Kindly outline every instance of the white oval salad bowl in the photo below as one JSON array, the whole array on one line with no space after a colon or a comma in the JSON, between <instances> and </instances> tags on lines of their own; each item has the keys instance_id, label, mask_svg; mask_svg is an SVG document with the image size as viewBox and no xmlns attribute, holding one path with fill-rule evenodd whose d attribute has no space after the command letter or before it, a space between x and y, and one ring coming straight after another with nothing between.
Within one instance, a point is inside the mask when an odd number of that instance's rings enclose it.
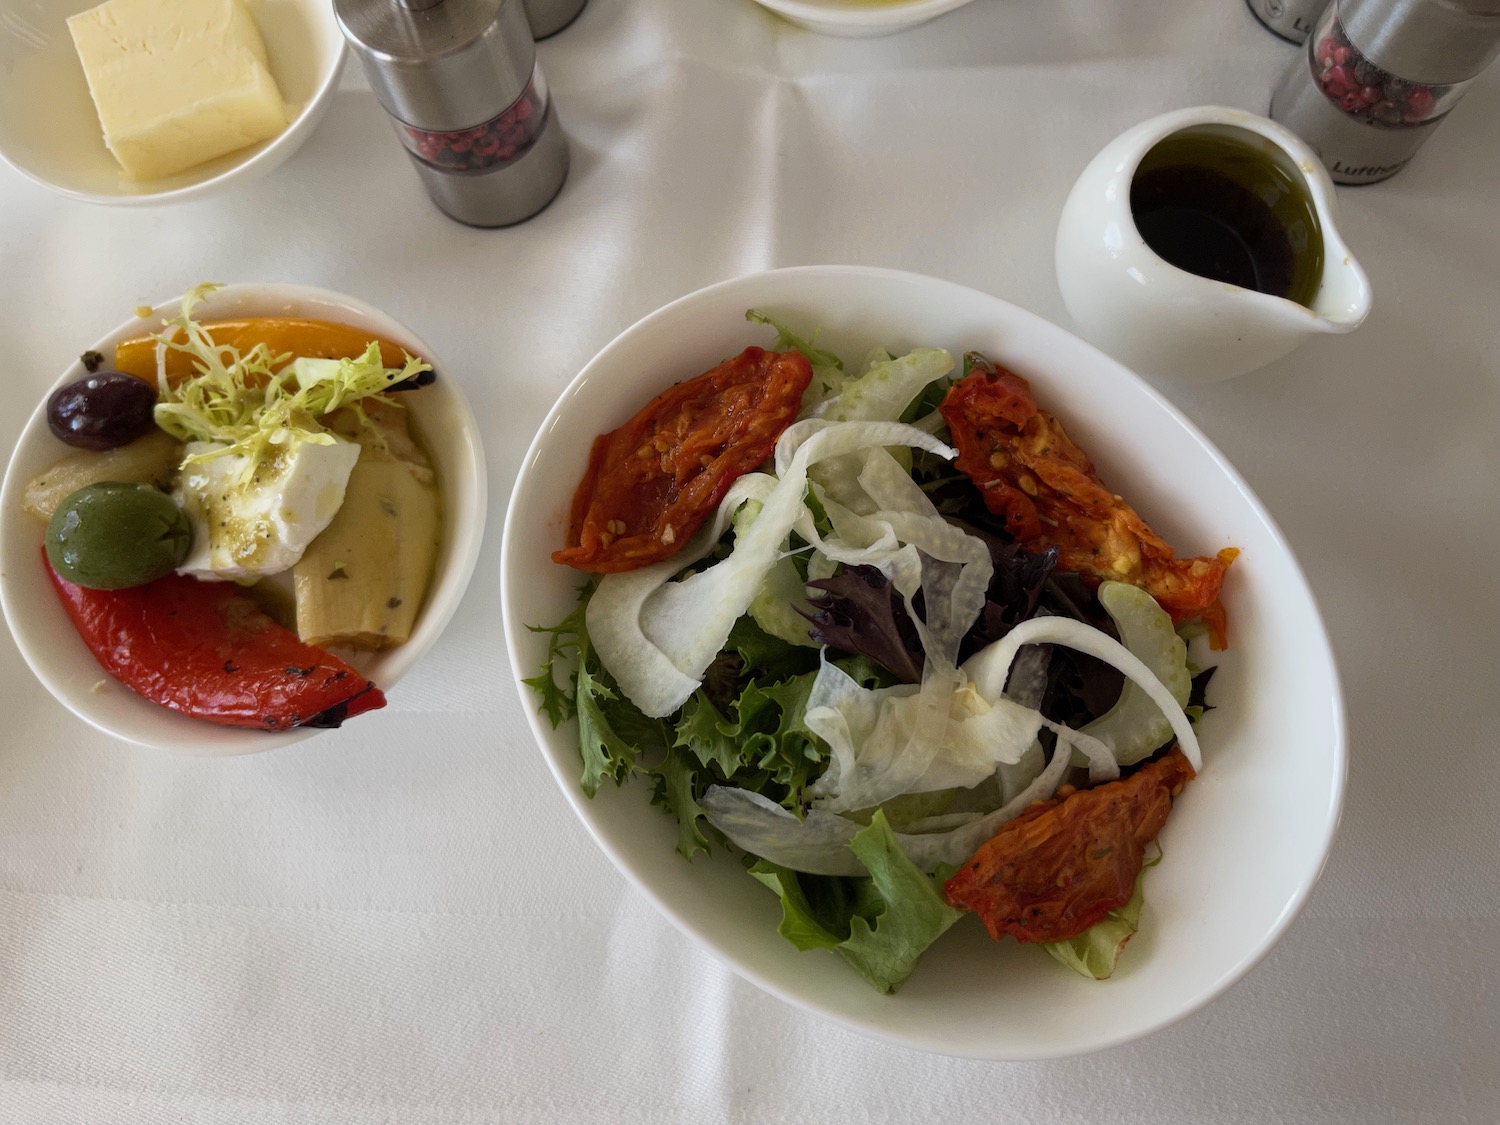
<instances>
[{"instance_id":1,"label":"white oval salad bowl","mask_svg":"<svg viewBox=\"0 0 1500 1125\"><path fill-rule=\"evenodd\" d=\"M977 919L966 917L935 942L897 993L882 996L832 952L800 952L778 935L781 904L722 849L689 863L675 852L676 824L649 803L645 785L603 786L591 801L581 791L576 725L553 729L543 714L530 715L534 734L564 794L605 853L670 919L744 977L790 1003L877 1038L950 1055L1019 1060L1072 1055L1125 1042L1177 1021L1221 993L1266 954L1302 906L1324 863L1338 819L1345 775L1345 729L1338 678L1324 628L1303 576L1276 525L1223 456L1159 394L1116 362L1056 326L991 296L940 280L874 268L826 266L788 269L726 281L673 302L620 334L583 369L547 416L523 464L507 518L503 543L502 596L510 658L518 679L536 674L548 640L527 627L554 624L573 609L581 575L550 561L566 534L572 493L584 469L593 435L621 426L650 396L753 345L774 346L774 332L745 321L748 308L766 310L851 361L879 345L896 355L918 345L980 351L1031 380L1039 404L1055 413L1109 481L1183 554L1210 553L1229 544L1242 550L1223 588L1231 642L1210 688L1211 709L1197 726L1205 768L1179 800L1159 839L1164 859L1148 875L1141 926L1109 981L1090 981L1055 963L1038 948L992 942ZM536 702L528 687L519 686L528 709Z\"/></svg>"},{"instance_id":2,"label":"white oval salad bowl","mask_svg":"<svg viewBox=\"0 0 1500 1125\"><path fill-rule=\"evenodd\" d=\"M275 749L325 732L311 727L274 732L223 726L184 716L142 698L108 676L78 636L38 557L44 530L39 521L21 509L26 482L72 451L49 432L45 395L21 434L0 489L0 604L23 659L57 700L85 722L126 742L198 755L236 755ZM443 505L442 538L432 581L412 634L405 644L378 653L340 654L385 692L396 685L433 645L459 604L478 556L486 514L487 479L478 425L456 380L426 343L391 317L360 300L328 290L292 284L230 284L213 293L193 314L199 322L254 316L295 316L355 325L401 345L431 363L438 375L433 383L404 397L414 430L432 459ZM179 311L180 298L158 304L148 318L133 317L87 347L111 360L116 343L154 330ZM353 718L331 737L358 737L356 731L382 721L379 710ZM81 378L86 371L78 360L59 377L53 388Z\"/></svg>"}]
</instances>

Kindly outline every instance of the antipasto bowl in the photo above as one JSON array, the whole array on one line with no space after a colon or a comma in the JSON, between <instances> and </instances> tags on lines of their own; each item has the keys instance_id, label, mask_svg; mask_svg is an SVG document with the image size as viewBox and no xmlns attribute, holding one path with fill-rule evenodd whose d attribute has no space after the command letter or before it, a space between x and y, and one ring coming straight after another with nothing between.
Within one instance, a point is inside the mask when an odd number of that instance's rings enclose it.
<instances>
[{"instance_id":1,"label":"antipasto bowl","mask_svg":"<svg viewBox=\"0 0 1500 1125\"><path fill-rule=\"evenodd\" d=\"M438 496L440 529L430 581L406 642L380 651L332 650L383 691L392 688L432 647L456 609L471 576L483 536L487 485L479 429L458 383L426 343L394 319L359 299L315 287L275 283L245 283L224 286L210 294L192 314L199 323L257 318L297 318L347 325L427 360L438 373L434 382L402 397L412 436L430 459ZM13 453L0 492L0 605L22 656L56 699L85 722L126 742L200 755L237 755L277 748L323 733L312 725L272 731L222 725L184 716L138 695L106 673L77 632L54 588L42 558L44 524L22 508L28 483L72 451L49 431L45 396L25 427ZM164 319L179 315L180 298L158 304L147 317L134 316L93 344L80 332L79 351L99 352L110 366L118 343L160 330ZM86 376L81 358L58 377L53 390ZM350 718L355 730L381 722L379 711ZM329 737L351 737L348 728Z\"/></svg>"},{"instance_id":2,"label":"antipasto bowl","mask_svg":"<svg viewBox=\"0 0 1500 1125\"><path fill-rule=\"evenodd\" d=\"M1242 551L1224 588L1232 646L1219 656L1209 711L1197 726L1205 767L1178 802L1159 840L1165 859L1151 871L1142 925L1111 980L1085 981L1032 948L993 941L972 918L947 930L894 995L880 995L829 952L799 952L777 935L782 907L722 847L689 863L674 851L677 826L650 803L646 784L603 785L591 800L582 791L577 725L530 715L535 738L567 800L611 861L672 921L745 978L792 1004L874 1037L944 1054L1001 1059L1060 1057L1118 1044L1165 1026L1202 1006L1247 972L1284 933L1319 875L1337 824L1345 774L1345 725L1336 671L1318 611L1286 541L1237 473L1191 424L1139 378L1061 329L994 297L939 280L873 268L828 266L789 269L734 279L679 299L624 331L584 368L545 419L522 466L505 525L501 575L506 637L523 707L536 701L521 679L534 676L547 654L547 637L527 627L557 623L573 609L582 577L549 557L565 540L573 491L585 469L592 437L621 425L655 394L755 344L774 347L774 332L745 321L746 309L760 309L817 336L816 347L854 358L879 345L896 355L917 346L981 351L1025 377L1101 470L1169 540L1190 554L1233 544Z\"/></svg>"}]
</instances>

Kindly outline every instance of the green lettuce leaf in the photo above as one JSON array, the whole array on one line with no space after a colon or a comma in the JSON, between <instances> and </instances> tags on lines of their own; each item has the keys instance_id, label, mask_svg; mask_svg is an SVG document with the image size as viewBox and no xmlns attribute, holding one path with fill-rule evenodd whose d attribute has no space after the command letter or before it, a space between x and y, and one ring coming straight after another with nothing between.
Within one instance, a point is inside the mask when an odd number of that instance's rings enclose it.
<instances>
[{"instance_id":1,"label":"green lettuce leaf","mask_svg":"<svg viewBox=\"0 0 1500 1125\"><path fill-rule=\"evenodd\" d=\"M726 643L726 650L733 651L741 660L743 668L755 670L755 678L762 682L785 679L816 670L818 663L817 651L806 646L791 643L764 630L748 615L739 619L732 628Z\"/></svg>"},{"instance_id":2,"label":"green lettuce leaf","mask_svg":"<svg viewBox=\"0 0 1500 1125\"><path fill-rule=\"evenodd\" d=\"M943 349L918 348L898 357L885 357L870 365L856 377L846 379L833 399L822 404L820 410L822 416L835 420L895 421L904 417L913 404L922 400L928 388L947 377L954 365L951 355Z\"/></svg>"},{"instance_id":3,"label":"green lettuce leaf","mask_svg":"<svg viewBox=\"0 0 1500 1125\"><path fill-rule=\"evenodd\" d=\"M611 707L628 712L635 709L610 683L606 674L597 674L582 666L578 672L576 690L581 755L585 769L579 783L589 797L593 796L606 778L621 784L636 768L640 748L616 732L610 716ZM642 723L650 723L644 716L640 716Z\"/></svg>"},{"instance_id":4,"label":"green lettuce leaf","mask_svg":"<svg viewBox=\"0 0 1500 1125\"><path fill-rule=\"evenodd\" d=\"M526 626L529 632L548 634L548 652L537 674L521 681L539 697L539 710L546 715L554 728L577 715L576 690L570 690L557 683L558 663L577 658L580 637L585 637L584 616L587 600L587 588L584 588L578 605L571 614L554 626Z\"/></svg>"},{"instance_id":5,"label":"green lettuce leaf","mask_svg":"<svg viewBox=\"0 0 1500 1125\"><path fill-rule=\"evenodd\" d=\"M645 717L620 691L593 651L585 624L586 605L594 587L590 584L580 589L580 601L575 610L555 626L527 626L533 632L549 634L548 654L537 675L522 680L539 698L538 708L555 727L572 718L578 720L583 771L579 785L590 798L607 778L621 784L641 767L642 759L661 760L670 744L665 722ZM558 684L557 675L569 673L558 664L564 661L574 664L572 691Z\"/></svg>"},{"instance_id":6,"label":"green lettuce leaf","mask_svg":"<svg viewBox=\"0 0 1500 1125\"><path fill-rule=\"evenodd\" d=\"M940 878L923 875L901 850L883 813L876 811L869 827L855 835L849 845L870 873L869 879L803 875L761 860L749 869L752 876L780 895L784 916L778 932L800 950L825 949L837 951L880 992L893 993L912 971L920 955L963 914L943 901Z\"/></svg>"},{"instance_id":7,"label":"green lettuce leaf","mask_svg":"<svg viewBox=\"0 0 1500 1125\"><path fill-rule=\"evenodd\" d=\"M803 398L804 412L816 403L838 392L846 380L842 361L832 353L815 347L816 336L810 339L800 336L781 320L763 311L752 309L746 312L746 319L753 323L769 326L777 332L776 348L781 351L795 350L801 352L812 366L813 379Z\"/></svg>"},{"instance_id":8,"label":"green lettuce leaf","mask_svg":"<svg viewBox=\"0 0 1500 1125\"><path fill-rule=\"evenodd\" d=\"M787 803L801 803L801 791L821 773L827 756L822 744L804 723L807 702L816 674L810 672L783 682L750 681L741 695L738 706L745 759L769 775L772 781L787 790Z\"/></svg>"},{"instance_id":9,"label":"green lettuce leaf","mask_svg":"<svg viewBox=\"0 0 1500 1125\"><path fill-rule=\"evenodd\" d=\"M802 722L818 653L768 636L747 619L736 625L726 650L731 656L727 695L717 703L708 686L700 688L673 719L649 718L625 697L594 652L586 627L586 608L594 586L581 588L579 604L566 618L552 626L527 626L532 632L548 634L548 651L536 675L522 679L537 697L539 709L555 727L575 718L578 722L581 765L580 787L591 798L608 779L620 785L636 774L645 775L652 785L652 802L678 821L678 851L687 858L709 848L698 799L711 784L733 784L768 794L792 807L800 806L802 790L824 769L827 752ZM754 678L739 675L743 667L754 667L761 674Z\"/></svg>"},{"instance_id":10,"label":"green lettuce leaf","mask_svg":"<svg viewBox=\"0 0 1500 1125\"><path fill-rule=\"evenodd\" d=\"M681 718L675 728L674 745L690 753L703 768L717 767L720 776L726 777L735 773L743 763L738 740L739 722L730 722L701 690L684 705Z\"/></svg>"},{"instance_id":11,"label":"green lettuce leaf","mask_svg":"<svg viewBox=\"0 0 1500 1125\"><path fill-rule=\"evenodd\" d=\"M700 827L704 814L697 801L705 787L702 766L680 747L672 746L667 748L660 766L653 770L653 802L678 822L678 839L676 851L690 861L697 852L708 852L710 845Z\"/></svg>"},{"instance_id":12,"label":"green lettuce leaf","mask_svg":"<svg viewBox=\"0 0 1500 1125\"><path fill-rule=\"evenodd\" d=\"M746 312L746 321L772 327L778 334L777 347L784 351L793 350L801 352L815 368L821 367L842 370L843 365L839 357L830 352L818 349L811 339L801 337L781 320L761 310L751 309Z\"/></svg>"},{"instance_id":13,"label":"green lettuce leaf","mask_svg":"<svg viewBox=\"0 0 1500 1125\"><path fill-rule=\"evenodd\" d=\"M680 819L691 818L692 824L682 824L678 850L688 857L705 843L697 823L703 814L696 801L710 785L729 784L761 792L794 810L801 807L803 789L824 770L827 752L802 721L815 673L808 672L785 681L748 680L728 710L720 711L703 688L690 698L671 730L673 755L666 766L675 773L658 781L657 802Z\"/></svg>"}]
</instances>

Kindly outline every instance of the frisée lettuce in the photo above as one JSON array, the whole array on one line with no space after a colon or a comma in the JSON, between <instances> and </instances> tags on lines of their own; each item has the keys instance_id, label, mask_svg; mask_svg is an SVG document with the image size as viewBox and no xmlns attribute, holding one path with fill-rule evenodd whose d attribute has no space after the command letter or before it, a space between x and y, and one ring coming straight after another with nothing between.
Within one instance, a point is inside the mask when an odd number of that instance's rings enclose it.
<instances>
[{"instance_id":1,"label":"fris\u00e9e lettuce","mask_svg":"<svg viewBox=\"0 0 1500 1125\"><path fill-rule=\"evenodd\" d=\"M197 306L220 286L207 282L187 292L178 313L157 336L158 398L154 417L159 427L186 443L205 443L199 452L186 459L190 463L230 456L239 456L238 484L249 484L258 469L277 454L301 442L329 446L344 440L326 431L317 420L345 405L360 410L357 403L432 368L410 356L402 369L384 367L378 342L372 341L363 355L353 359L322 359L274 354L261 342L242 355L234 346L216 344L192 316ZM165 354L168 349L185 353L192 359L196 374L176 381L167 379Z\"/></svg>"}]
</instances>

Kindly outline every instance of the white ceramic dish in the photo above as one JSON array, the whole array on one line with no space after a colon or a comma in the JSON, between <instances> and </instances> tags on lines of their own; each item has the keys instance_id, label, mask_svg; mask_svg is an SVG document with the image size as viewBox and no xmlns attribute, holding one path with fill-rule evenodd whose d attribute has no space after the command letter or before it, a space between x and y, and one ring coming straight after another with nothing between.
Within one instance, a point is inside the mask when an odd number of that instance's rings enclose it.
<instances>
[{"instance_id":1,"label":"white ceramic dish","mask_svg":"<svg viewBox=\"0 0 1500 1125\"><path fill-rule=\"evenodd\" d=\"M1275 361L1317 334L1351 332L1363 322L1373 302L1370 282L1338 231L1338 203L1331 178L1317 155L1302 140L1272 120L1234 108L1205 106L1172 111L1132 127L1103 148L1081 173L1064 204L1056 237L1055 260L1059 289L1081 335L1147 377L1189 382L1212 382L1234 377ZM1144 158L1159 142L1187 131L1230 138L1281 163L1290 176L1300 176L1317 213L1323 244L1323 268L1314 297L1308 305L1198 276L1159 258L1140 234L1130 208L1131 185Z\"/></svg>"},{"instance_id":2,"label":"white ceramic dish","mask_svg":"<svg viewBox=\"0 0 1500 1125\"><path fill-rule=\"evenodd\" d=\"M219 726L179 715L141 698L107 676L75 632L40 562L43 525L20 508L26 482L72 450L54 437L46 425L45 395L22 432L0 489L0 604L21 654L44 685L70 711L100 730L132 743L203 755L234 755L274 749L323 733L313 728L277 733ZM477 560L486 516L487 477L478 426L458 384L427 344L392 318L361 301L327 290L289 284L236 284L217 291L195 314L202 321L247 316L298 316L357 325L403 346L432 363L439 377L432 385L404 397L415 431L434 461L443 500L443 539L432 583L412 636L405 644L385 652L347 657L387 693L429 651L458 606ZM80 353L89 347L111 357L116 343L159 327L161 316L176 316L179 299L158 305L151 319L132 318L93 344L80 334ZM335 738L381 722L381 711L355 717ZM53 387L83 377L83 364L74 362Z\"/></svg>"},{"instance_id":3,"label":"white ceramic dish","mask_svg":"<svg viewBox=\"0 0 1500 1125\"><path fill-rule=\"evenodd\" d=\"M562 790L602 849L666 916L744 976L776 996L866 1034L931 1051L1001 1060L1069 1055L1118 1044L1173 1022L1207 1002L1248 971L1284 932L1319 875L1336 825L1345 775L1345 734L1340 688L1324 629L1302 574L1275 525L1232 467L1179 413L1137 377L1066 331L993 297L940 280L862 267L804 267L733 279L673 302L622 333L585 367L549 413L523 463L504 530L501 592L510 657L517 678L535 673L546 641L525 626L557 622L574 606L579 574L549 561L565 534L571 495L584 468L592 436L623 424L652 394L773 336L743 319L748 307L766 308L819 335L818 344L856 360L876 343L897 352L918 344L981 350L1032 380L1039 400L1061 417L1110 483L1125 491L1156 528L1185 552L1210 553L1230 543L1243 549L1224 590L1231 634L1200 730L1207 768L1179 801L1161 838L1165 859L1148 877L1143 925L1110 982L1086 982L1036 949L992 943L976 920L966 918L935 944L895 996L879 995L833 953L800 953L778 936L779 903L724 854L687 863L674 852L676 825L648 802L645 786L607 787L590 802L581 792L575 726L555 730L533 713L533 731Z\"/></svg>"},{"instance_id":4,"label":"white ceramic dish","mask_svg":"<svg viewBox=\"0 0 1500 1125\"><path fill-rule=\"evenodd\" d=\"M966 4L972 0L756 0L765 7L806 30L839 37L864 38L891 34L919 25Z\"/></svg>"},{"instance_id":5,"label":"white ceramic dish","mask_svg":"<svg viewBox=\"0 0 1500 1125\"><path fill-rule=\"evenodd\" d=\"M289 123L278 136L163 179L137 182L127 179L105 146L99 121L66 24L67 17L95 6L99 0L29 0L25 5L9 5L0 21L0 157L30 179L69 196L95 204L152 205L202 197L234 183L242 183L280 165L309 137L335 94L346 45L327 0L250 0L249 5L266 45L270 69L289 107Z\"/></svg>"}]
</instances>

